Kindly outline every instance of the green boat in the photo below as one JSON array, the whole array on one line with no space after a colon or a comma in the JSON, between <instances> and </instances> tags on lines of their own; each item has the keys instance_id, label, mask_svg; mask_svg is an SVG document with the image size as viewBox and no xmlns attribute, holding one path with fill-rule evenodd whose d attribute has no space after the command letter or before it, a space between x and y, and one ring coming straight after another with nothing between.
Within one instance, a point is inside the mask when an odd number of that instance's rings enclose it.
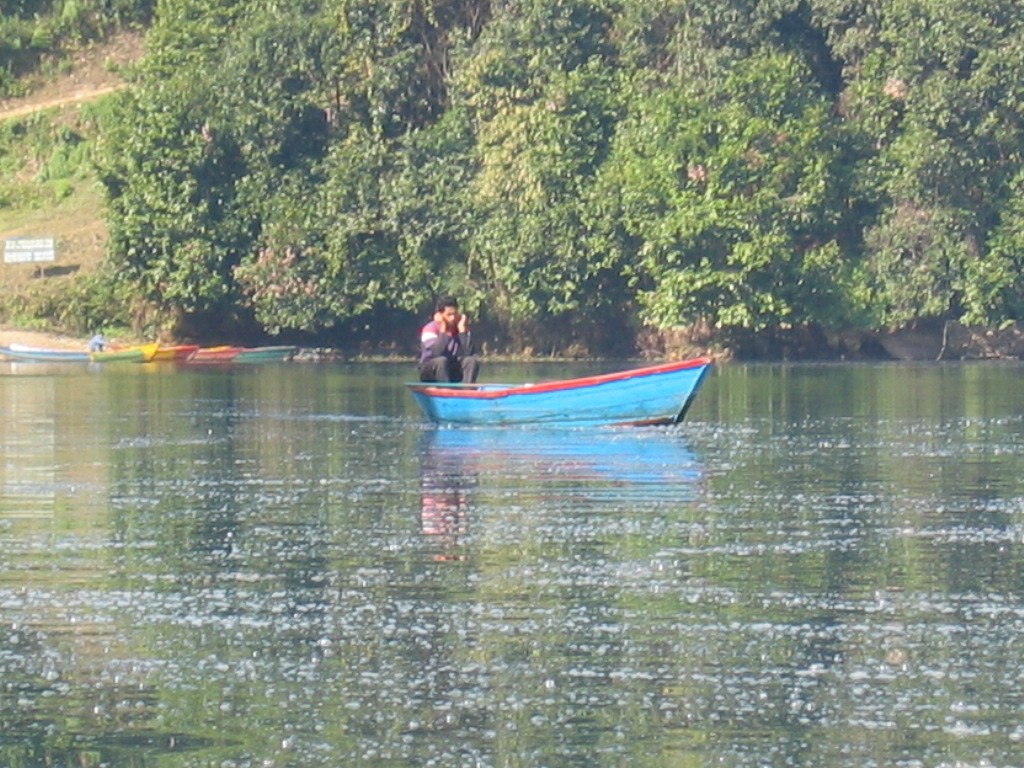
<instances>
[{"instance_id":1,"label":"green boat","mask_svg":"<svg viewBox=\"0 0 1024 768\"><path fill-rule=\"evenodd\" d=\"M92 362L104 363L111 362L146 362L151 360L159 346L158 342L144 345L119 348L111 348L101 351L90 352L89 356Z\"/></svg>"},{"instance_id":2,"label":"green boat","mask_svg":"<svg viewBox=\"0 0 1024 768\"><path fill-rule=\"evenodd\" d=\"M232 358L232 362L237 363L252 363L282 361L287 361L291 359L297 351L297 347L293 346L265 346L261 347L245 347Z\"/></svg>"}]
</instances>

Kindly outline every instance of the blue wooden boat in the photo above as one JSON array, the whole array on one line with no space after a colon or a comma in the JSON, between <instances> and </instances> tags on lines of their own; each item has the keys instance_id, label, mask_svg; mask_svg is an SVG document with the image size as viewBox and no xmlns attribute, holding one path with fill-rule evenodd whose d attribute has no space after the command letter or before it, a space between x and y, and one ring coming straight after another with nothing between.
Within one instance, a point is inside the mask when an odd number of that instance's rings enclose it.
<instances>
[{"instance_id":1,"label":"blue wooden boat","mask_svg":"<svg viewBox=\"0 0 1024 768\"><path fill-rule=\"evenodd\" d=\"M88 352L81 352L70 350L35 347L19 344L12 344L8 346L0 346L0 355L11 360L26 362L90 362L90 356Z\"/></svg>"},{"instance_id":2,"label":"blue wooden boat","mask_svg":"<svg viewBox=\"0 0 1024 768\"><path fill-rule=\"evenodd\" d=\"M413 382L406 384L415 400L430 420L438 423L499 425L508 424L546 424L571 426L654 425L678 423L683 419L701 383L711 367L712 361L707 358L689 360L588 377L531 384L469 384Z\"/></svg>"}]
</instances>

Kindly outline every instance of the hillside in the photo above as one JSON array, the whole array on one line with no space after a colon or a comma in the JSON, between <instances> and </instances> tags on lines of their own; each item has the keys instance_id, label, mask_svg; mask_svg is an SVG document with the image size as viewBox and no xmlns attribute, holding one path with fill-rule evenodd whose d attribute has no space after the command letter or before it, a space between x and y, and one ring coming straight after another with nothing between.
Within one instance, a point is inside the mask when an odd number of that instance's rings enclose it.
<instances>
[{"instance_id":1,"label":"hillside","mask_svg":"<svg viewBox=\"0 0 1024 768\"><path fill-rule=\"evenodd\" d=\"M26 200L13 200L0 207L0 238L23 236L51 236L59 239L58 261L45 271L46 279L57 279L95 268L103 258L106 239L102 192L94 178L76 179L69 194L58 200L47 200L45 195L25 195ZM103 44L93 44L70 55L58 73L49 76L35 75L26 83L29 93L25 97L0 101L0 121L16 120L40 112L51 114L53 126L74 122L74 118L81 105L113 92L125 85L121 72L142 55L142 36L136 33L123 33ZM17 264L11 265L0 262L0 282L9 290L38 278L36 269L32 265ZM15 172L16 180L20 185L30 184L37 170L31 160L26 160L25 165Z\"/></svg>"}]
</instances>

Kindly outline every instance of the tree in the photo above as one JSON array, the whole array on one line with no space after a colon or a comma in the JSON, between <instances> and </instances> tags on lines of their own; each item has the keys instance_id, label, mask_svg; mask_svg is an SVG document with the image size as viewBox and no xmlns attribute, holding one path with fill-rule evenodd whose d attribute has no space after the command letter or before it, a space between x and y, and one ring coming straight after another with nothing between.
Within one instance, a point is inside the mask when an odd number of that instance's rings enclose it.
<instances>
[{"instance_id":1,"label":"tree","mask_svg":"<svg viewBox=\"0 0 1024 768\"><path fill-rule=\"evenodd\" d=\"M966 2L908 0L885 5L879 14L877 43L863 58L862 69L849 91L848 110L852 132L876 150L862 162L863 178L871 181L861 187L874 202L877 220L865 222L867 305L877 324L895 326L926 318L997 318L1001 312L978 303L1001 292L990 281L1005 270L978 269L987 260L985 243L1011 198L1010 186L1020 167L1021 128L1021 29L1011 6L1002 0ZM985 275L982 286L971 284Z\"/></svg>"},{"instance_id":2,"label":"tree","mask_svg":"<svg viewBox=\"0 0 1024 768\"><path fill-rule=\"evenodd\" d=\"M456 103L465 107L476 127L474 151L478 169L471 182L468 198L475 224L467 245L469 278L489 297L488 311L504 328L515 328L520 343L562 346L575 341L589 348L600 341L602 327L618 320L621 279L603 254L593 252L592 227L596 211L591 205L589 189L607 153L620 105L606 34L610 18L598 4L566 1L555 3L529 3L498 16L458 65L452 86Z\"/></svg>"},{"instance_id":3,"label":"tree","mask_svg":"<svg viewBox=\"0 0 1024 768\"><path fill-rule=\"evenodd\" d=\"M824 98L806 89L807 71L791 56L766 53L748 60L736 70L721 92L713 95L682 88L655 88L633 109L616 137L615 152L603 179L609 194L620 200L623 229L622 247L646 322L664 329L705 320L713 324L758 330L781 323L836 322L844 319L843 266L834 238L838 201L836 133Z\"/></svg>"}]
</instances>

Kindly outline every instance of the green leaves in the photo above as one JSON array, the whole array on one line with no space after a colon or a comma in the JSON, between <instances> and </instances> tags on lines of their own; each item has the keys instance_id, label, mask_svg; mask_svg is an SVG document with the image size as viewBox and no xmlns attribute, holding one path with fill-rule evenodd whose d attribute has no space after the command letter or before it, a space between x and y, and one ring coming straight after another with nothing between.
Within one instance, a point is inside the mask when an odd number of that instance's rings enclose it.
<instances>
[{"instance_id":1,"label":"green leaves","mask_svg":"<svg viewBox=\"0 0 1024 768\"><path fill-rule=\"evenodd\" d=\"M812 264L804 260L834 238L835 208L839 193L838 156L824 100L803 88L807 74L791 56L766 56L749 59L714 97L681 89L657 89L639 103L618 135L605 181L623 204L622 219L635 251L625 259L633 265L633 278L647 320L660 328L691 324L703 319L719 325L758 329L781 323L820 322L842 315Z\"/></svg>"},{"instance_id":2,"label":"green leaves","mask_svg":"<svg viewBox=\"0 0 1024 768\"><path fill-rule=\"evenodd\" d=\"M708 0L538 0L497 4L480 1L263 0L247 3L161 2L137 88L120 103L100 164L110 198L112 259L122 280L169 313L249 314L268 331L320 332L378 313L423 313L438 293L455 293L496 339L547 349L569 345L607 351L644 325L662 329L699 322L756 332L787 325L900 325L931 316L997 323L1020 317L1020 184L1024 136L1024 29L1012 0Z\"/></svg>"}]
</instances>

